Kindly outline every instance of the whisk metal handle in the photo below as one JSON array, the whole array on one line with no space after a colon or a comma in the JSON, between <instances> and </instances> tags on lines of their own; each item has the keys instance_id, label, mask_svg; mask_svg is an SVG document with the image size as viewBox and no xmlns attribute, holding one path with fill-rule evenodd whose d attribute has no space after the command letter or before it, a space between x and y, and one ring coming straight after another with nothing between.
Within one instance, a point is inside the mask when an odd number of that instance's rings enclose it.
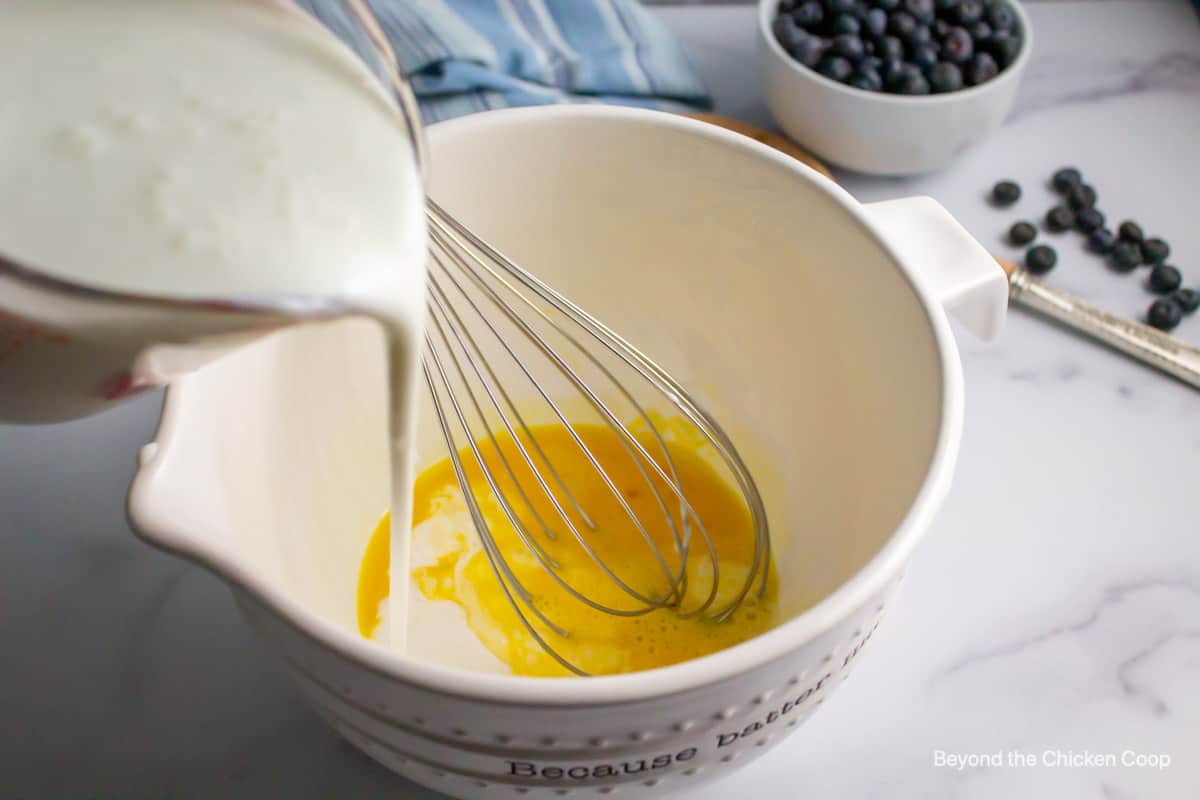
<instances>
[{"instance_id":1,"label":"whisk metal handle","mask_svg":"<svg viewBox=\"0 0 1200 800\"><path fill-rule=\"evenodd\" d=\"M1011 300L1040 313L1151 366L1175 377L1196 388L1200 388L1200 349L1144 324L1114 315L1036 280L1026 271L1017 269L1011 272L1009 279Z\"/></svg>"}]
</instances>

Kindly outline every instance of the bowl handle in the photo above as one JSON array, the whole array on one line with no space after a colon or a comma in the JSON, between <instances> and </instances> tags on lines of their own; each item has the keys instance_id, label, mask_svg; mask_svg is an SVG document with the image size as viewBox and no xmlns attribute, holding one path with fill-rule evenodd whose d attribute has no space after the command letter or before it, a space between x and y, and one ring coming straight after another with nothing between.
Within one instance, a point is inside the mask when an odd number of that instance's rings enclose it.
<instances>
[{"instance_id":1,"label":"bowl handle","mask_svg":"<svg viewBox=\"0 0 1200 800\"><path fill-rule=\"evenodd\" d=\"M902 261L916 273L917 280L941 302L945 310L981 339L992 339L1001 331L1008 304L1009 290L1007 277L993 257L942 205L928 197L913 197L864 205L867 215L890 246L896 250Z\"/></svg>"}]
</instances>

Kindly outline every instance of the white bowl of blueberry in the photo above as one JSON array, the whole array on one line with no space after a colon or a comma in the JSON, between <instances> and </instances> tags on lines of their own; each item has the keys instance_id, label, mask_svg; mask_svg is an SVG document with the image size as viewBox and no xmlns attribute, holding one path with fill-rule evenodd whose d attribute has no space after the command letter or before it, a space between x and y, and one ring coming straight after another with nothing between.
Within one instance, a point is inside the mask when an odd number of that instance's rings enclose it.
<instances>
[{"instance_id":1,"label":"white bowl of blueberry","mask_svg":"<svg viewBox=\"0 0 1200 800\"><path fill-rule=\"evenodd\" d=\"M1033 44L1028 18L1015 0L759 0L759 38L767 104L777 123L788 135L820 157L850 170L881 175L913 175L942 168L1002 124L1010 110Z\"/></svg>"}]
</instances>

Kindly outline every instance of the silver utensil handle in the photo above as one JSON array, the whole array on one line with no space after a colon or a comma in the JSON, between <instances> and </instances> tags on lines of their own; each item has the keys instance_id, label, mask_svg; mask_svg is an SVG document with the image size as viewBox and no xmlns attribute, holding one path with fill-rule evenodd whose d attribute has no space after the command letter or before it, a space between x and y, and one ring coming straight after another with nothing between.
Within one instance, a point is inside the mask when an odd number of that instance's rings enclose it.
<instances>
[{"instance_id":1,"label":"silver utensil handle","mask_svg":"<svg viewBox=\"0 0 1200 800\"><path fill-rule=\"evenodd\" d=\"M1032 278L1027 272L1016 270L1010 275L1010 298L1015 302L1037 311L1179 379L1200 389L1200 350L1149 326L1105 312L1064 292L1047 286Z\"/></svg>"}]
</instances>

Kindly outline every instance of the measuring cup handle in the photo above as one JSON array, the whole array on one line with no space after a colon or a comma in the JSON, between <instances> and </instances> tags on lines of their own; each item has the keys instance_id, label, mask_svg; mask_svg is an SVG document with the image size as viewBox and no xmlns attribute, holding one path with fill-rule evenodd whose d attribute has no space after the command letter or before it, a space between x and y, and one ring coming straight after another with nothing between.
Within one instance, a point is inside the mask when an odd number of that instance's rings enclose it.
<instances>
[{"instance_id":1,"label":"measuring cup handle","mask_svg":"<svg viewBox=\"0 0 1200 800\"><path fill-rule=\"evenodd\" d=\"M930 197L913 197L864 205L866 214L890 246L894 248L903 263L912 270L917 281L940 301L947 312L982 340L994 338L1002 328L1008 305L1009 291L1007 277L991 255L945 208Z\"/></svg>"}]
</instances>

